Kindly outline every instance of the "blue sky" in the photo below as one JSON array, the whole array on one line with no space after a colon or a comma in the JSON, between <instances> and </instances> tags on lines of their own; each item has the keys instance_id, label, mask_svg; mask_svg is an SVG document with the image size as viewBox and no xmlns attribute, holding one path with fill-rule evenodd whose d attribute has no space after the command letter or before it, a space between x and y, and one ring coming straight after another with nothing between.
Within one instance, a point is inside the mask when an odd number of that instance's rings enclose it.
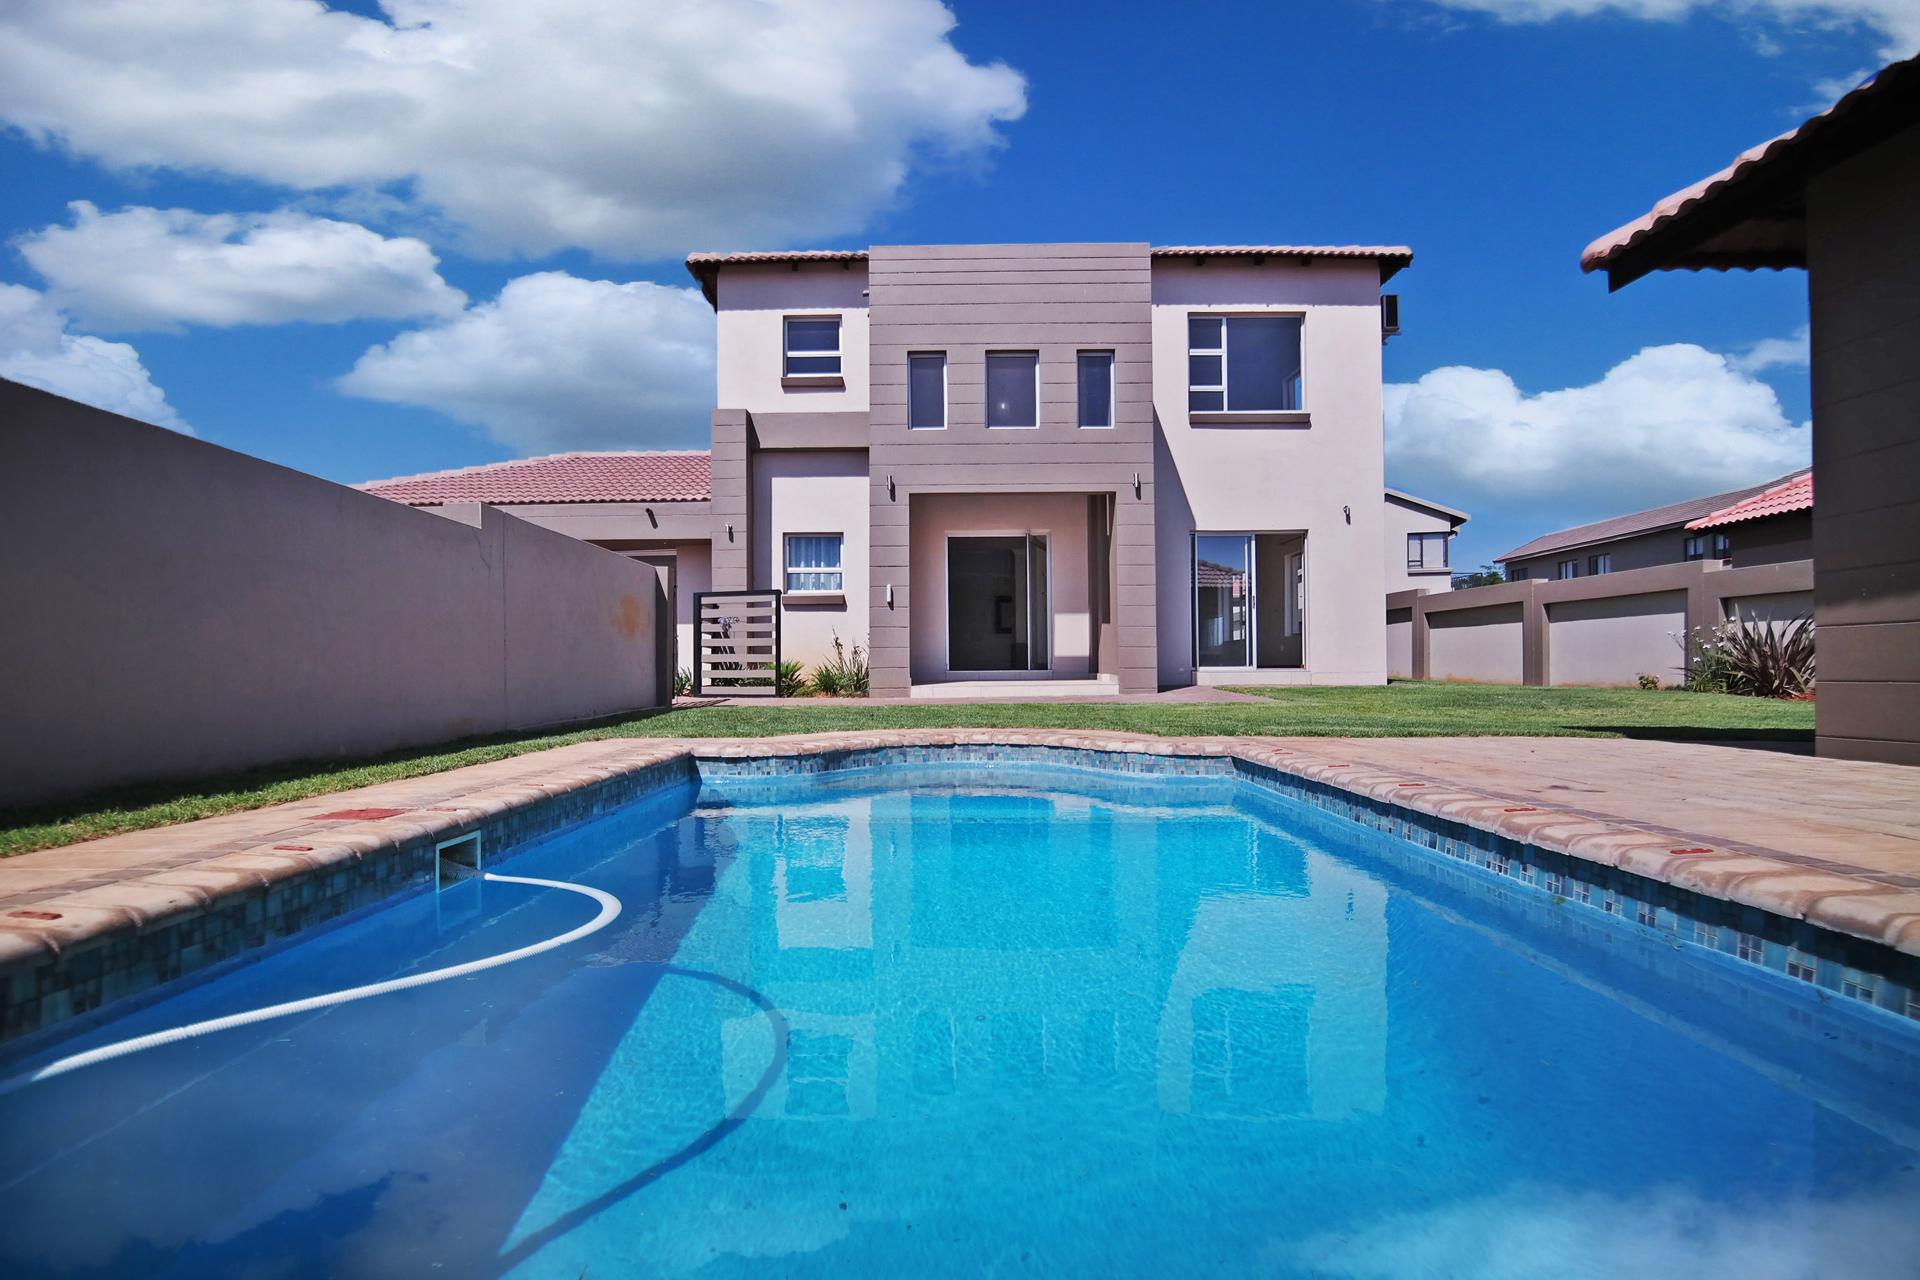
<instances>
[{"instance_id":1,"label":"blue sky","mask_svg":"<svg viewBox=\"0 0 1920 1280\"><path fill-rule=\"evenodd\" d=\"M79 6L49 0L0 13L0 370L336 480L355 481L567 448L700 446L711 401L711 325L679 262L689 249L983 240L1410 243L1417 261L1397 279L1406 331L1388 345L1389 482L1474 511L1455 564L1478 563L1545 529L1773 475L1805 459L1804 276L1798 273L1654 276L1614 296L1576 266L1585 243L1806 115L1920 38L1918 0L1387 0L1082 6L851 0L823 9L762 0L637 4L403 0L322 10L303 0L158 0Z\"/></svg>"}]
</instances>

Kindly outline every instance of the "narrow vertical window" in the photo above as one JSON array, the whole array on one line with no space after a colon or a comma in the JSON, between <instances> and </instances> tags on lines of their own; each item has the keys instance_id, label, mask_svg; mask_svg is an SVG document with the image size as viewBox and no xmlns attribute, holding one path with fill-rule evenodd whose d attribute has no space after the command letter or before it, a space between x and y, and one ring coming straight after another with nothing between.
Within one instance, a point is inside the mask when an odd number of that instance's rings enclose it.
<instances>
[{"instance_id":1,"label":"narrow vertical window","mask_svg":"<svg viewBox=\"0 0 1920 1280\"><path fill-rule=\"evenodd\" d=\"M909 355L908 426L917 429L942 428L946 426L946 357L944 353L914 353Z\"/></svg>"},{"instance_id":2,"label":"narrow vertical window","mask_svg":"<svg viewBox=\"0 0 1920 1280\"><path fill-rule=\"evenodd\" d=\"M1114 424L1113 410L1114 390L1114 353L1101 351L1082 351L1077 358L1078 398L1078 426L1082 428L1111 428Z\"/></svg>"},{"instance_id":3,"label":"narrow vertical window","mask_svg":"<svg viewBox=\"0 0 1920 1280\"><path fill-rule=\"evenodd\" d=\"M786 317L785 322L785 357L782 376L793 378L838 378L842 373L840 338L841 321L839 316L811 316L807 317Z\"/></svg>"},{"instance_id":4,"label":"narrow vertical window","mask_svg":"<svg viewBox=\"0 0 1920 1280\"><path fill-rule=\"evenodd\" d=\"M986 356L986 417L988 428L1029 428L1038 426L1038 352L989 352Z\"/></svg>"}]
</instances>

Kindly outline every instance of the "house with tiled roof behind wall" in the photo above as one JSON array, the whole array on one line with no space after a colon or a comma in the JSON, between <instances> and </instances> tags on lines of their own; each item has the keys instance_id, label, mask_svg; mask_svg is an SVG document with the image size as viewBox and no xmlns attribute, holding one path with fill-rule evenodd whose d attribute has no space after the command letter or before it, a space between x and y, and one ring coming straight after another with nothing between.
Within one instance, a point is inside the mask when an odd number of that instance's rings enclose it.
<instances>
[{"instance_id":1,"label":"house with tiled roof behind wall","mask_svg":"<svg viewBox=\"0 0 1920 1280\"><path fill-rule=\"evenodd\" d=\"M1015 683L1030 692L1133 693L1196 683L1381 683L1386 676L1382 562L1443 587L1447 540L1466 514L1383 488L1381 345L1391 329L1380 286L1412 259L1401 246L938 245L693 256L687 265L718 314L717 386L710 455L580 454L371 484L369 490L416 505L479 500L655 564L675 590L683 653L691 651L693 592L780 588L783 655L812 666L829 655L834 639L869 649L875 694L938 696Z\"/></svg>"},{"instance_id":2,"label":"house with tiled roof behind wall","mask_svg":"<svg viewBox=\"0 0 1920 1280\"><path fill-rule=\"evenodd\" d=\"M1631 513L1542 535L1497 558L1510 580L1567 580L1667 564L1711 560L1737 567L1810 559L1812 552L1813 485L1811 471L1802 470L1755 485Z\"/></svg>"}]
</instances>

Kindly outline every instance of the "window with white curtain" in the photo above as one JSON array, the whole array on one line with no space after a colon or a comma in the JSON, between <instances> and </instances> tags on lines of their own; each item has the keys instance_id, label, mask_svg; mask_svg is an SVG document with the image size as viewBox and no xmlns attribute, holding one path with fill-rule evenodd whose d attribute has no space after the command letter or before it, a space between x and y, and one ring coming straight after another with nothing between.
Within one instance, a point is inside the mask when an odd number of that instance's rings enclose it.
<instances>
[{"instance_id":1,"label":"window with white curtain","mask_svg":"<svg viewBox=\"0 0 1920 1280\"><path fill-rule=\"evenodd\" d=\"M841 592L844 588L842 561L843 534L787 534L785 540L785 591L792 593L815 592Z\"/></svg>"}]
</instances>

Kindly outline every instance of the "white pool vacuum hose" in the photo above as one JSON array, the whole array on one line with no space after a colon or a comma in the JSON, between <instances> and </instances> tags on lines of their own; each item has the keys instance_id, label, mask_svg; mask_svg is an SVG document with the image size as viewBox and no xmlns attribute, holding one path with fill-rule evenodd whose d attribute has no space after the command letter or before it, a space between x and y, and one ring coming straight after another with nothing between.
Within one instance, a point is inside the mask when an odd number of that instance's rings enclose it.
<instances>
[{"instance_id":1,"label":"white pool vacuum hose","mask_svg":"<svg viewBox=\"0 0 1920 1280\"><path fill-rule=\"evenodd\" d=\"M160 1046L274 1019L322 1009L445 981L510 964L557 948L594 934L612 922L622 911L621 901L603 890L564 881L486 873L484 880L564 890L588 897L599 903L599 911L591 920L564 933L516 949L438 969L197 1022L114 1043L56 1060L27 1074L0 1081L0 1095L92 1065Z\"/></svg>"}]
</instances>

